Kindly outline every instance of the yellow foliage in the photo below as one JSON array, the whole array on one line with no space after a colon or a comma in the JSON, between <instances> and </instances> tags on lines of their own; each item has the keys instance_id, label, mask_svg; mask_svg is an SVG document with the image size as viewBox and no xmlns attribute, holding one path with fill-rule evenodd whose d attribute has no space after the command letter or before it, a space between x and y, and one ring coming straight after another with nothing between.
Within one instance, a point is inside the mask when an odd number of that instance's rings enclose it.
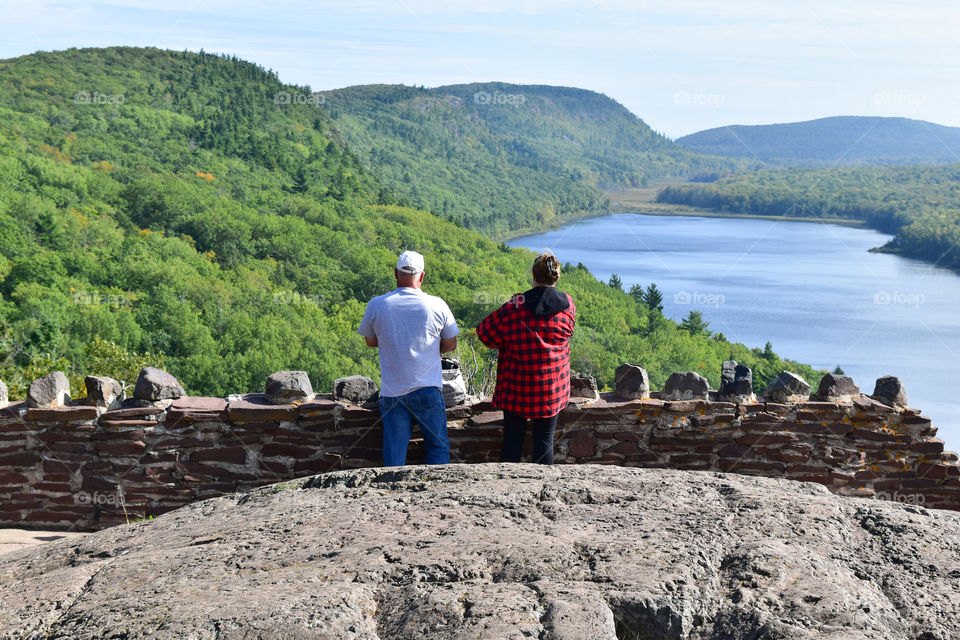
<instances>
[{"instance_id":1,"label":"yellow foliage","mask_svg":"<svg viewBox=\"0 0 960 640\"><path fill-rule=\"evenodd\" d=\"M113 170L117 166L106 160L97 161L92 164L92 169L102 172L107 173Z\"/></svg>"},{"instance_id":2,"label":"yellow foliage","mask_svg":"<svg viewBox=\"0 0 960 640\"><path fill-rule=\"evenodd\" d=\"M71 208L70 212L76 219L82 227L86 227L89 221L87 216L86 216L81 212L77 209Z\"/></svg>"},{"instance_id":3,"label":"yellow foliage","mask_svg":"<svg viewBox=\"0 0 960 640\"><path fill-rule=\"evenodd\" d=\"M58 148L44 143L40 145L40 149L42 152L58 162L64 162L68 164L71 164L69 157Z\"/></svg>"},{"instance_id":4,"label":"yellow foliage","mask_svg":"<svg viewBox=\"0 0 960 640\"><path fill-rule=\"evenodd\" d=\"M196 171L195 175L207 181L207 182L211 182L215 180L215 177L211 173L207 173L199 171Z\"/></svg>"}]
</instances>

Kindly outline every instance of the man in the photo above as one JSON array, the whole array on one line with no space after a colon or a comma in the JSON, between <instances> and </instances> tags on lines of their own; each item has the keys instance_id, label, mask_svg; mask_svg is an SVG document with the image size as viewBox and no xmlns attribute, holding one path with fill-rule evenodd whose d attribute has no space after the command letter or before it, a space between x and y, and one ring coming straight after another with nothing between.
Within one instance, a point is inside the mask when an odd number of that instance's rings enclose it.
<instances>
[{"instance_id":1,"label":"man","mask_svg":"<svg viewBox=\"0 0 960 640\"><path fill-rule=\"evenodd\" d=\"M385 466L400 466L406 464L406 454L414 421L419 425L424 441L427 464L449 464L449 445L442 388L441 354L456 349L459 330L448 305L440 298L426 294L421 289L424 278L424 259L421 254L405 250L399 257L394 271L397 287L394 291L374 298L369 302L358 330L369 347L379 348L381 375L380 405L383 428L383 453Z\"/></svg>"}]
</instances>

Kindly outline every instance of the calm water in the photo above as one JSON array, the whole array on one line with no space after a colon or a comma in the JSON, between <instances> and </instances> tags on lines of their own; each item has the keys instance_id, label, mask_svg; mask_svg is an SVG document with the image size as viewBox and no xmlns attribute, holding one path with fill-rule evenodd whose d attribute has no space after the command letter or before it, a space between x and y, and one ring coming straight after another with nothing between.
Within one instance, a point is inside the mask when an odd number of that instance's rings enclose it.
<instances>
[{"instance_id":1,"label":"calm water","mask_svg":"<svg viewBox=\"0 0 960 640\"><path fill-rule=\"evenodd\" d=\"M562 262L583 263L604 282L616 272L627 290L633 284L656 283L664 294L664 314L679 321L693 309L702 311L711 331L724 333L728 340L761 347L769 340L779 355L831 370L839 364L866 393L872 393L876 377L895 374L905 382L909 403L934 420L949 450L960 450L960 321L960 277L950 271L893 255L868 253L868 249L882 245L891 237L871 230L833 225L769 220L616 214L577 222L559 230L515 239L507 244L539 250L550 248Z\"/></svg>"}]
</instances>

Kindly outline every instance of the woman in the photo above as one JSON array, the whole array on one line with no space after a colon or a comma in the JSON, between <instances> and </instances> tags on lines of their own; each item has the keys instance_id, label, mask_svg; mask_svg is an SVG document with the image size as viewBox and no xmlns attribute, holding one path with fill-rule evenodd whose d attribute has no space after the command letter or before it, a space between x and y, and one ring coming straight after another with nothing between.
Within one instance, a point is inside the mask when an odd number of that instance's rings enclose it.
<instances>
[{"instance_id":1,"label":"woman","mask_svg":"<svg viewBox=\"0 0 960 640\"><path fill-rule=\"evenodd\" d=\"M514 297L482 321L477 329L477 337L489 348L498 349L497 380L493 399L494 405L504 411L504 431L501 462L520 462L528 419L532 419L534 436L534 461L543 464L553 464L553 444L557 415L568 403L570 390L569 341L574 331L575 307L571 297L555 288L560 275L560 266L554 254L544 253L537 257L532 268L533 288Z\"/></svg>"}]
</instances>

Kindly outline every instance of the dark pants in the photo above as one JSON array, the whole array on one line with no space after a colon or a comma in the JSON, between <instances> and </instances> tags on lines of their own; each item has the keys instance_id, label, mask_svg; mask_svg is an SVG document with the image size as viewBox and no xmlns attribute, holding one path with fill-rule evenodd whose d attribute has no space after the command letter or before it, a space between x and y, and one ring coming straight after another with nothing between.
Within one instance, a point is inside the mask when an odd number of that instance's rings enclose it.
<instances>
[{"instance_id":1,"label":"dark pants","mask_svg":"<svg viewBox=\"0 0 960 640\"><path fill-rule=\"evenodd\" d=\"M520 462L527 426L528 419L509 411L504 410L504 431L500 462ZM535 418L529 419L533 425L534 446L533 463L553 465L553 451L555 430L557 419L557 415L547 418Z\"/></svg>"}]
</instances>

